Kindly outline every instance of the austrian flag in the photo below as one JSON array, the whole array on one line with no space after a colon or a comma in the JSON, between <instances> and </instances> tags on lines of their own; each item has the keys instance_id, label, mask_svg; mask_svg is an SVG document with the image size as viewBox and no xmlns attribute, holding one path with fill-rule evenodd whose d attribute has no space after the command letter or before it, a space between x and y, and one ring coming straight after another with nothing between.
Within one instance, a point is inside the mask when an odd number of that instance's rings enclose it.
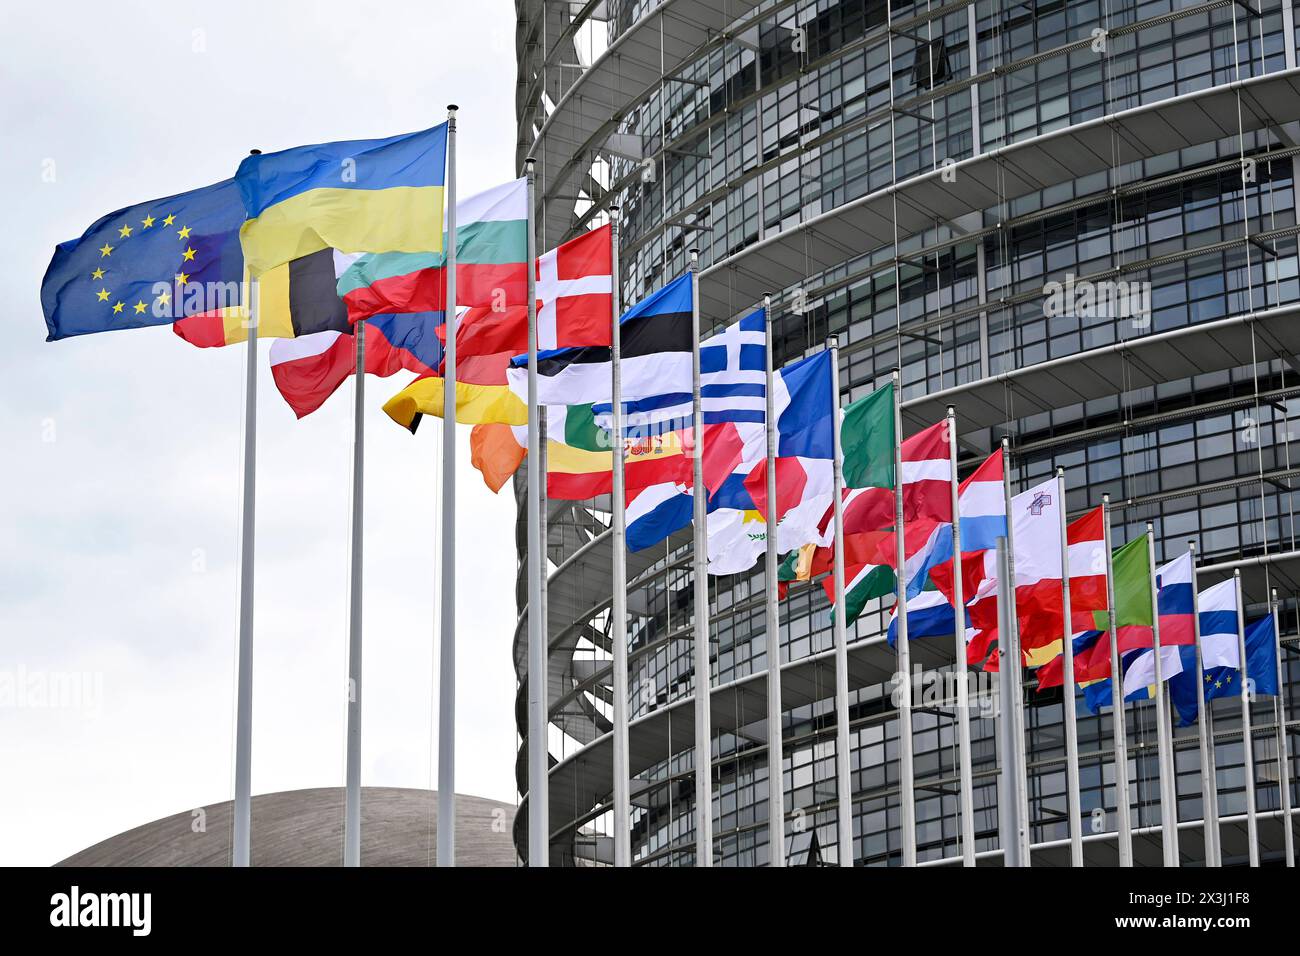
<instances>
[{"instance_id":1,"label":"austrian flag","mask_svg":"<svg viewBox=\"0 0 1300 956\"><path fill-rule=\"evenodd\" d=\"M538 257L536 284L538 349L543 351L562 348L610 345L612 324L612 227L605 224Z\"/></svg>"}]
</instances>

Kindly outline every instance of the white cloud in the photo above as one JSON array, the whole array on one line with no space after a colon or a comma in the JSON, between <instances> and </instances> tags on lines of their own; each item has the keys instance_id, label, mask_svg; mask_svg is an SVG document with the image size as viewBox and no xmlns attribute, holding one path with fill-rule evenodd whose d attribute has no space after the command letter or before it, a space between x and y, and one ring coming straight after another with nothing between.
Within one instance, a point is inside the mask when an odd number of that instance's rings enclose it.
<instances>
[{"instance_id":1,"label":"white cloud","mask_svg":"<svg viewBox=\"0 0 1300 956\"><path fill-rule=\"evenodd\" d=\"M0 513L0 674L93 675L103 688L96 708L0 707L0 753L7 784L0 798L0 864L47 864L132 825L231 797L244 349L196 350L161 328L45 343L37 290L53 247L114 208L226 178L249 149L390 134L437 124L452 100L460 105L460 189L465 195L514 176L514 8L505 0L466 7L449 2L370 5L332 1L309 4L202 3L71 5L56 16L36 7L5 8L0 103L7 138L0 169L8 225L0 234L6 348L0 354L0 426L7 505ZM254 792L342 784L346 671L351 385L309 419L298 423L275 392L263 355L260 361ZM368 785L431 786L439 422L427 421L415 438L393 425L378 408L401 383L370 378L367 383L366 561L363 782ZM461 427L459 491L458 791L514 801L514 500L490 495L468 463L467 427Z\"/></svg>"}]
</instances>

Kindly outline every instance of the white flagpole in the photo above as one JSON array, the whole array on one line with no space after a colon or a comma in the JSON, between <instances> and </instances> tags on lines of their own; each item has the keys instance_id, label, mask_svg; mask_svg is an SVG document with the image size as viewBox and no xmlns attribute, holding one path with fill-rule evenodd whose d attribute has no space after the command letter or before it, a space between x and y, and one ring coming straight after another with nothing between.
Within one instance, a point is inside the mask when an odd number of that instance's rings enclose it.
<instances>
[{"instance_id":1,"label":"white flagpole","mask_svg":"<svg viewBox=\"0 0 1300 956\"><path fill-rule=\"evenodd\" d=\"M1019 797L1019 745L1016 728L1014 699L1021 692L1016 685L1014 673L1007 661L1016 653L1014 634L1014 595L1010 559L1010 540L999 536L996 543L999 644L999 665L998 680L1001 704L998 724L1001 753L999 794L1000 798L999 817L1004 867L1023 867L1029 864L1023 853L1026 822Z\"/></svg>"},{"instance_id":2,"label":"white flagpole","mask_svg":"<svg viewBox=\"0 0 1300 956\"><path fill-rule=\"evenodd\" d=\"M1107 589L1107 597L1112 693L1112 723L1119 865L1125 867L1133 867L1133 855L1126 722L1127 716L1124 698L1122 669L1118 647L1116 602L1115 595L1109 503L1109 495L1102 496Z\"/></svg>"},{"instance_id":3,"label":"white flagpole","mask_svg":"<svg viewBox=\"0 0 1300 956\"><path fill-rule=\"evenodd\" d=\"M832 611L835 660L836 775L838 858L840 867L852 867L854 863L853 844L853 810L851 780L851 747L849 726L847 632L844 592L845 588L843 510L843 459L841 426L838 336L831 335L825 343L831 354L833 446L833 584L836 597Z\"/></svg>"},{"instance_id":4,"label":"white flagpole","mask_svg":"<svg viewBox=\"0 0 1300 956\"><path fill-rule=\"evenodd\" d=\"M1291 817L1291 775L1288 739L1286 729L1286 707L1285 703L1279 617L1280 607L1277 589L1271 591L1271 608L1275 641L1275 655L1277 675L1277 693L1275 697L1276 730L1280 803L1284 833L1284 844L1287 867L1295 867L1295 852L1294 835Z\"/></svg>"},{"instance_id":5,"label":"white flagpole","mask_svg":"<svg viewBox=\"0 0 1300 956\"><path fill-rule=\"evenodd\" d=\"M694 666L695 689L694 700L695 737L694 743L696 866L712 867L712 766L710 624L708 588L707 511L707 490L704 485L702 458L703 450L703 415L700 391L700 342L698 288L698 251L691 250L693 333L693 434L692 461L693 487L693 526Z\"/></svg>"},{"instance_id":6,"label":"white flagpole","mask_svg":"<svg viewBox=\"0 0 1300 956\"><path fill-rule=\"evenodd\" d=\"M363 538L364 424L365 341L366 322L363 318L354 327L356 363L354 399L354 429L351 546L351 562L347 718L344 866L360 867L361 805L361 739Z\"/></svg>"},{"instance_id":7,"label":"white flagpole","mask_svg":"<svg viewBox=\"0 0 1300 956\"><path fill-rule=\"evenodd\" d=\"M625 446L622 431L621 356L621 336L619 303L618 212L611 209L612 277L611 341L612 469L612 570L613 586L611 616L612 620L613 790L614 859L617 867L631 866L629 734L628 718L628 652L626 628L626 525L624 475Z\"/></svg>"},{"instance_id":8,"label":"white flagpole","mask_svg":"<svg viewBox=\"0 0 1300 956\"><path fill-rule=\"evenodd\" d=\"M1196 543L1189 540L1188 545L1191 558L1191 567L1193 622L1199 712L1198 727L1198 739L1203 809L1203 840L1205 847L1205 863L1209 868L1222 866L1221 857L1218 806L1217 776L1210 724L1211 720L1209 708L1205 693L1204 670L1199 617L1196 559Z\"/></svg>"},{"instance_id":9,"label":"white flagpole","mask_svg":"<svg viewBox=\"0 0 1300 956\"><path fill-rule=\"evenodd\" d=\"M1158 759L1160 792L1163 862L1164 867L1178 867L1180 863L1177 823L1177 800L1173 770L1171 733L1167 689L1164 681L1159 619L1158 592L1155 573L1157 568L1155 560L1153 523L1148 522L1146 526L1148 552L1150 603L1152 614L1155 689L1157 712Z\"/></svg>"},{"instance_id":10,"label":"white flagpole","mask_svg":"<svg viewBox=\"0 0 1300 956\"><path fill-rule=\"evenodd\" d=\"M1066 737L1068 830L1070 841L1072 867L1083 867L1083 854L1081 824L1081 806L1079 786L1078 751L1075 674L1073 644L1069 552L1066 513L1066 492L1064 468L1057 466L1057 484L1062 581L1063 637L1063 670L1062 703Z\"/></svg>"},{"instance_id":11,"label":"white flagpole","mask_svg":"<svg viewBox=\"0 0 1300 956\"><path fill-rule=\"evenodd\" d=\"M766 400L766 483L767 511L765 559L767 694L769 866L785 867L782 714L780 638L780 623L777 582L778 564L778 537L776 467L778 433L775 408L773 318L770 307L770 296L765 295L766 366L765 390Z\"/></svg>"},{"instance_id":12,"label":"white flagpole","mask_svg":"<svg viewBox=\"0 0 1300 956\"><path fill-rule=\"evenodd\" d=\"M538 396L537 362L538 344L536 301L536 228L534 211L535 161L530 158L525 160L527 220L526 259L528 264L526 285L528 332L527 412L529 421L526 482L528 625L528 772L529 816L528 862L530 867L546 867L549 863L548 830L548 786L547 635L542 596L545 567L545 546L541 536L541 491L545 476L542 466L542 440Z\"/></svg>"},{"instance_id":13,"label":"white flagpole","mask_svg":"<svg viewBox=\"0 0 1300 956\"><path fill-rule=\"evenodd\" d=\"M1240 658L1240 684L1243 754L1246 790L1249 867L1256 868L1260 865L1254 767L1253 736L1250 707L1253 694L1253 686L1249 677L1244 625L1244 606L1239 569L1234 569L1238 646Z\"/></svg>"},{"instance_id":14,"label":"white flagpole","mask_svg":"<svg viewBox=\"0 0 1300 956\"><path fill-rule=\"evenodd\" d=\"M973 803L973 781L969 708L968 666L966 662L966 643L965 608L962 572L962 551L958 467L957 432L954 406L947 407L946 422L950 461L951 509L953 528L954 633L954 674L956 678L956 696L955 705L958 717L961 845L963 866L975 867L975 837Z\"/></svg>"},{"instance_id":15,"label":"white flagpole","mask_svg":"<svg viewBox=\"0 0 1300 956\"><path fill-rule=\"evenodd\" d=\"M260 289L257 282L245 280L244 291L247 295L246 385L244 435L244 464L242 501L239 624L238 637L235 789L233 821L233 866L248 867L251 861L251 772L255 527L257 398L257 349Z\"/></svg>"},{"instance_id":16,"label":"white flagpole","mask_svg":"<svg viewBox=\"0 0 1300 956\"><path fill-rule=\"evenodd\" d=\"M1026 757L1022 660L1018 630L1015 575L1015 552L1010 475L1010 441L1004 437L1002 441L1004 480L1004 496L1007 521L1006 556L1005 566L999 566L999 576L1005 573L1007 592L1007 629L999 629L999 669L1009 668L1009 683L1011 695L1011 712L1008 725L1011 736L1010 756L1017 823L1017 866L1031 866L1030 820L1028 807L1027 762Z\"/></svg>"},{"instance_id":17,"label":"white flagpole","mask_svg":"<svg viewBox=\"0 0 1300 956\"><path fill-rule=\"evenodd\" d=\"M446 195L447 245L445 259L446 281L445 321L446 331L444 386L443 492L442 496L443 534L441 561L441 632L439 674L438 807L437 822L437 864L446 867L455 866L455 741L456 519L455 489L456 467L456 263L457 259L456 200L456 154L457 106L448 105Z\"/></svg>"},{"instance_id":18,"label":"white flagpole","mask_svg":"<svg viewBox=\"0 0 1300 956\"><path fill-rule=\"evenodd\" d=\"M902 432L901 413L901 378L899 370L892 372L894 408L895 553L897 594L896 605L896 646L897 664L901 681L896 690L898 694L900 801L900 822L902 833L902 865L913 868L917 861L915 818L912 722L912 680L907 619L907 587L905 565L905 537L903 496L904 480L901 457Z\"/></svg>"}]
</instances>

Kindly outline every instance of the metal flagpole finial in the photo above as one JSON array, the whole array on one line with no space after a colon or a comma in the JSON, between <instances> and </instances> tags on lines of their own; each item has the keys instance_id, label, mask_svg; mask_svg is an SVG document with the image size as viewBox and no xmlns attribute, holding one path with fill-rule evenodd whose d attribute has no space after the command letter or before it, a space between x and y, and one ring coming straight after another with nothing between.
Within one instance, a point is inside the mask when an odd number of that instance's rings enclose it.
<instances>
[{"instance_id":1,"label":"metal flagpole finial","mask_svg":"<svg viewBox=\"0 0 1300 956\"><path fill-rule=\"evenodd\" d=\"M955 417L955 406L949 404L946 409L946 417Z\"/></svg>"},{"instance_id":2,"label":"metal flagpole finial","mask_svg":"<svg viewBox=\"0 0 1300 956\"><path fill-rule=\"evenodd\" d=\"M1058 478L1063 478L1065 473L1064 472L1064 468L1061 466L1057 466L1056 470L1056 474Z\"/></svg>"},{"instance_id":3,"label":"metal flagpole finial","mask_svg":"<svg viewBox=\"0 0 1300 956\"><path fill-rule=\"evenodd\" d=\"M825 347L829 350L838 349L839 345L838 339L838 335L831 334L826 338Z\"/></svg>"},{"instance_id":4,"label":"metal flagpole finial","mask_svg":"<svg viewBox=\"0 0 1300 956\"><path fill-rule=\"evenodd\" d=\"M1154 527L1153 522L1147 520L1146 527L1147 533L1152 534L1154 533Z\"/></svg>"},{"instance_id":5,"label":"metal flagpole finial","mask_svg":"<svg viewBox=\"0 0 1300 956\"><path fill-rule=\"evenodd\" d=\"M458 105L454 104L448 104L447 108L448 114L455 114L459 109Z\"/></svg>"},{"instance_id":6,"label":"metal flagpole finial","mask_svg":"<svg viewBox=\"0 0 1300 956\"><path fill-rule=\"evenodd\" d=\"M261 155L262 151L258 148L252 148L248 151L250 155Z\"/></svg>"},{"instance_id":7,"label":"metal flagpole finial","mask_svg":"<svg viewBox=\"0 0 1300 956\"><path fill-rule=\"evenodd\" d=\"M1102 496L1102 500L1103 504L1108 505L1110 501L1110 497L1108 493L1104 493Z\"/></svg>"}]
</instances>

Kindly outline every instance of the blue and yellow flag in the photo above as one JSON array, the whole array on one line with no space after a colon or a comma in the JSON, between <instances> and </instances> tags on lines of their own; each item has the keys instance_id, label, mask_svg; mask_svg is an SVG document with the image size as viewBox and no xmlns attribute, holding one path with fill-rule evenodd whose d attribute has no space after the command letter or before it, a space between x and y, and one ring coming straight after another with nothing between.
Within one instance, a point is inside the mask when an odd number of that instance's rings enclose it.
<instances>
[{"instance_id":1,"label":"blue and yellow flag","mask_svg":"<svg viewBox=\"0 0 1300 956\"><path fill-rule=\"evenodd\" d=\"M177 318L240 305L244 263L238 233L247 215L234 179L201 189L120 209L96 221L80 238L58 244L41 286L41 299L50 341L88 333L170 324Z\"/></svg>"},{"instance_id":2,"label":"blue and yellow flag","mask_svg":"<svg viewBox=\"0 0 1300 956\"><path fill-rule=\"evenodd\" d=\"M275 267L329 247L346 253L441 252L443 244L443 219L447 132L446 123L431 129L384 139L348 141L298 147L275 153L250 155L241 163L236 178L249 220L241 231L245 259L254 278Z\"/></svg>"}]
</instances>

